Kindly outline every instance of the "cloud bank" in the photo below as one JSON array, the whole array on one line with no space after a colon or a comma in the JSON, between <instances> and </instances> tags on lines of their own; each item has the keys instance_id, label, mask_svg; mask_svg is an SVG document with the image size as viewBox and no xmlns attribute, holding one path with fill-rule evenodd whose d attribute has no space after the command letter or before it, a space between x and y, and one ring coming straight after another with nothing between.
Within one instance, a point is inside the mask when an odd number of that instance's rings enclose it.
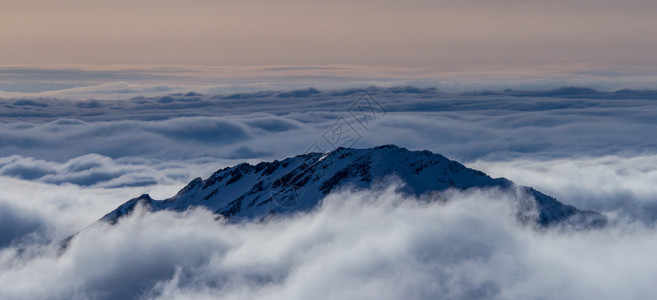
<instances>
[{"instance_id":1,"label":"cloud bank","mask_svg":"<svg viewBox=\"0 0 657 300\"><path fill-rule=\"evenodd\" d=\"M84 228L130 198L143 193L150 193L156 197L164 198L175 194L186 182L174 181L167 184L143 186L126 186L109 188L98 186L80 186L72 184L63 184L57 185L36 181L16 179L4 176L0 176L0 222L0 249L12 245L19 246L25 244L42 244L60 240Z\"/></svg>"},{"instance_id":2,"label":"cloud bank","mask_svg":"<svg viewBox=\"0 0 657 300\"><path fill-rule=\"evenodd\" d=\"M358 145L365 147L387 144L396 144L415 149L427 149L464 162L480 159L501 160L523 157L555 158L576 156L633 155L656 152L657 111L655 92L643 91L607 93L570 89L521 95L510 92L493 94L446 94L431 88L400 87L326 91L307 89L283 92L271 91L210 96L192 93L111 101L79 101L52 99L31 99L29 105L17 105L18 100L0 100L0 117L0 156L20 155L25 157L63 162L92 153L117 159L127 157L145 157L163 160L180 160L208 157L215 159L273 159L304 152L316 141L326 144L322 137L337 121L344 120L350 123L359 134ZM353 114L353 108L367 90L388 113L371 121L363 128Z\"/></svg>"},{"instance_id":3,"label":"cloud bank","mask_svg":"<svg viewBox=\"0 0 657 300\"><path fill-rule=\"evenodd\" d=\"M108 157L95 154L87 154L62 163L53 161L37 160L16 155L8 157L0 158L0 175L53 184L72 184L80 186L88 186L113 188L172 183L190 176L189 172L193 166L172 163L168 164L162 162L134 159L122 159L114 160Z\"/></svg>"},{"instance_id":4,"label":"cloud bank","mask_svg":"<svg viewBox=\"0 0 657 300\"><path fill-rule=\"evenodd\" d=\"M95 225L80 233L61 257L38 246L29 247L21 252L14 248L0 249L0 295L3 299L34 298L89 298L210 299L219 296L226 299L266 298L273 299L305 299L319 295L327 299L435 299L437 294L446 299L543 299L546 294L556 298L643 299L654 297L651 280L657 273L657 262L651 250L656 246L655 229L635 224L621 224L599 231L539 231L519 225L514 216L515 197L494 191L451 192L442 196L449 201L424 202L396 194L394 186L386 190L353 192L345 191L328 196L321 207L312 213L268 220L263 223L229 224L217 219L207 211L137 213L123 220L117 226Z\"/></svg>"},{"instance_id":5,"label":"cloud bank","mask_svg":"<svg viewBox=\"0 0 657 300\"><path fill-rule=\"evenodd\" d=\"M571 204L577 207L586 207L596 211L615 215L619 218L624 218L628 220L640 220L649 224L654 224L657 220L657 187L653 184L657 178L657 155L639 155L630 157L609 156L556 159L544 161L538 160L519 159L510 161L478 161L470 164L471 167L482 170L493 176L504 176L519 184L532 186L567 203Z\"/></svg>"}]
</instances>

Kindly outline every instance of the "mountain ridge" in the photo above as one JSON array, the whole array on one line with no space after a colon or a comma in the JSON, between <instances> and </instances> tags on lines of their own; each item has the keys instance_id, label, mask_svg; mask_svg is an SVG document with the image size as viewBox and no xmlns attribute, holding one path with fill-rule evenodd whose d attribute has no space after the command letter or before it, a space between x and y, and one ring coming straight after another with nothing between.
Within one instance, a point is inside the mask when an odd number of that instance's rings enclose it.
<instances>
[{"instance_id":1,"label":"mountain ridge","mask_svg":"<svg viewBox=\"0 0 657 300\"><path fill-rule=\"evenodd\" d=\"M272 215L284 215L296 212L307 212L317 207L325 196L333 191L343 188L365 189L372 188L375 183L391 176L399 178L404 183L401 192L418 196L450 189L466 190L472 188L499 188L503 190L518 188L534 198L537 215L536 224L545 227L562 223L572 223L586 228L604 226L607 222L605 217L595 212L582 210L563 203L530 187L520 186L505 178L493 178L480 171L468 168L439 154L426 151L412 151L392 145L385 145L366 149L338 148L328 153L309 153L271 162L263 162L253 165L244 163L218 170L207 179L195 178L174 196L163 200L155 200L146 194L128 201L101 218L100 221L114 224L134 210L137 205L142 205L151 211L168 210L183 211L192 207L201 206L232 221L245 221L262 219Z\"/></svg>"}]
</instances>

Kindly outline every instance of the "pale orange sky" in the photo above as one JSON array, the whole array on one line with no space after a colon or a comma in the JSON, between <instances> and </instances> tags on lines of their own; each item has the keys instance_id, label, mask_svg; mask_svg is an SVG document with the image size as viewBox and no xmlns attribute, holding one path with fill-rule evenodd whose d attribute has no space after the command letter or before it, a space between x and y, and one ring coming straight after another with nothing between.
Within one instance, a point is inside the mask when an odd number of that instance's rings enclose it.
<instances>
[{"instance_id":1,"label":"pale orange sky","mask_svg":"<svg viewBox=\"0 0 657 300\"><path fill-rule=\"evenodd\" d=\"M123 0L106 1L60 0L56 1L30 0L0 0L0 65L42 65L65 64L104 65L199 65L222 66L297 65L332 65L336 64L420 68L454 71L480 66L511 68L569 65L636 68L657 66L657 0L608 1L602 0L568 1L507 0L491 1L427 1L423 0L405 1L315 1L184 1L162 0L131 1Z\"/></svg>"}]
</instances>

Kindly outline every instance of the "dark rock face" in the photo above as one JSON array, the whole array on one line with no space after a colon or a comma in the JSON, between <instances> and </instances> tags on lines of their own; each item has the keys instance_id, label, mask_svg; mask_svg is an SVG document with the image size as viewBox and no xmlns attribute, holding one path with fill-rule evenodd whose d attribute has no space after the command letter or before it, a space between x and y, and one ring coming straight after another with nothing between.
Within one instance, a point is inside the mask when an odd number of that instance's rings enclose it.
<instances>
[{"instance_id":1,"label":"dark rock face","mask_svg":"<svg viewBox=\"0 0 657 300\"><path fill-rule=\"evenodd\" d=\"M154 200L146 195L130 200L105 216L100 220L114 224L117 220L133 211L138 204L152 211L165 210L183 211L194 206L202 206L232 220L257 220L270 215L278 215L313 210L327 194L340 188L371 189L374 184L392 176L398 177L405 185L402 192L417 195L443 191L450 188L462 190L473 188L497 188L503 190L519 189L534 198L534 202L526 206L536 210L537 217L532 221L541 226L549 226L555 224L574 224L583 228L600 227L606 225L606 218L594 212L578 210L532 188L519 186L504 178L492 178L480 171L470 169L459 163L428 151L412 151L392 145L386 145L368 149L339 148L327 154L317 153L305 154L279 161L260 163L254 166L246 163L220 170L207 179L196 178L172 198L161 201Z\"/></svg>"}]
</instances>

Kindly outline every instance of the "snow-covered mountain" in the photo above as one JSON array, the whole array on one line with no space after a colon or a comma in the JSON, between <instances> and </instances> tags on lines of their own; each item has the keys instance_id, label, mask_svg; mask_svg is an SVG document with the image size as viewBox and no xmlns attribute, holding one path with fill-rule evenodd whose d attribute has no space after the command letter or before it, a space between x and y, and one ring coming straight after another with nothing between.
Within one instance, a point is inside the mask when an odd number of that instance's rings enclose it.
<instances>
[{"instance_id":1,"label":"snow-covered mountain","mask_svg":"<svg viewBox=\"0 0 657 300\"><path fill-rule=\"evenodd\" d=\"M101 221L115 223L122 217L130 213L138 205L143 205L151 211L166 210L184 211L193 206L202 206L233 221L248 220L257 220L271 216L313 210L329 192L342 188L366 189L395 175L404 182L403 192L420 196L452 188L464 190L471 188L499 188L505 190L520 189L534 196L535 202L524 207L535 207L538 212L536 222L543 226L564 222L587 226L604 226L606 218L594 212L579 210L531 188L519 186L504 178L492 178L480 171L470 169L459 163L428 151L412 151L392 145L386 145L368 149L339 148L329 153L309 153L280 161L264 162L254 165L245 163L219 170L207 179L196 178L173 197L159 201L146 194L125 203L103 217Z\"/></svg>"}]
</instances>

